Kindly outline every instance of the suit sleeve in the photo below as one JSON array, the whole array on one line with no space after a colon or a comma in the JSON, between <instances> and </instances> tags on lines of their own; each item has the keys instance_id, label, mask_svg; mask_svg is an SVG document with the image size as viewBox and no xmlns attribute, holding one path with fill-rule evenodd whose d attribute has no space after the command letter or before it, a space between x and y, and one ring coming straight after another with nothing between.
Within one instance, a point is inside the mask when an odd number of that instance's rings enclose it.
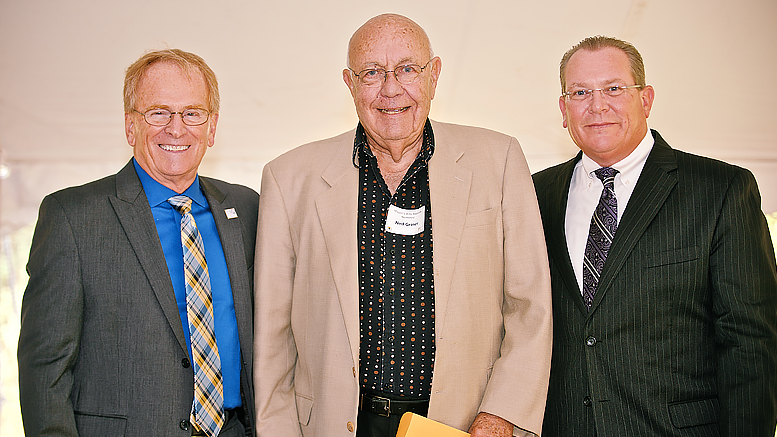
<instances>
[{"instance_id":1,"label":"suit sleeve","mask_svg":"<svg viewBox=\"0 0 777 437\"><path fill-rule=\"evenodd\" d=\"M297 351L292 332L291 319L292 292L295 272L296 256L292 241L290 223L280 188L269 165L264 168L261 189L255 267L254 380L256 399L257 437L278 435L289 436L302 436L297 411L294 388L294 373Z\"/></svg>"},{"instance_id":2,"label":"suit sleeve","mask_svg":"<svg viewBox=\"0 0 777 437\"><path fill-rule=\"evenodd\" d=\"M543 230L532 179L523 154L517 140L512 138L505 165L502 206L502 217L504 232L504 262L503 307L504 335L499 357L494 365L480 409L508 420L516 426L516 435L533 435L526 432L540 435L549 381L552 334L551 286L547 254Z\"/></svg>"},{"instance_id":3,"label":"suit sleeve","mask_svg":"<svg viewBox=\"0 0 777 437\"><path fill-rule=\"evenodd\" d=\"M25 435L31 437L42 435L77 436L71 397L73 382L73 369L79 349L82 326L84 302L81 281L81 269L75 241L70 225L61 205L53 196L47 196L41 204L27 268L29 281L23 297L21 327L18 350L20 402Z\"/></svg>"},{"instance_id":4,"label":"suit sleeve","mask_svg":"<svg viewBox=\"0 0 777 437\"><path fill-rule=\"evenodd\" d=\"M712 288L716 335L720 346L717 376L720 401L722 435L774 436L777 413L777 276L774 252L766 223L760 207L760 197L755 180L750 172L743 170L734 177L724 200L715 233L710 258L710 279Z\"/></svg>"}]
</instances>

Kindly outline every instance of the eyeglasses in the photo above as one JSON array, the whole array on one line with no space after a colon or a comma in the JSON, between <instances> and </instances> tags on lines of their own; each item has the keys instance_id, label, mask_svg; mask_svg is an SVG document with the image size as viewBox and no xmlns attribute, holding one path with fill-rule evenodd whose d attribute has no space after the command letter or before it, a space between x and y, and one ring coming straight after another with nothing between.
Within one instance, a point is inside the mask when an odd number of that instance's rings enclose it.
<instances>
[{"instance_id":1,"label":"eyeglasses","mask_svg":"<svg viewBox=\"0 0 777 437\"><path fill-rule=\"evenodd\" d=\"M577 89L562 93L562 95L574 101L583 101L592 96L595 91L601 92L602 96L611 97L617 97L623 94L628 89L640 89L645 87L641 85L631 85L629 86L611 86L599 89Z\"/></svg>"},{"instance_id":2,"label":"eyeglasses","mask_svg":"<svg viewBox=\"0 0 777 437\"><path fill-rule=\"evenodd\" d=\"M209 111L199 108L191 108L178 112L172 112L169 110L161 108L153 108L155 109L150 109L145 112L141 112L134 109L132 110L143 115L145 121L149 124L155 126L167 126L170 122L174 114L180 114L183 124L190 126L196 126L204 124L209 118Z\"/></svg>"},{"instance_id":3,"label":"eyeglasses","mask_svg":"<svg viewBox=\"0 0 777 437\"><path fill-rule=\"evenodd\" d=\"M416 64L408 64L397 66L393 71L395 78L399 83L407 85L413 83L417 78L429 65L431 58L423 67ZM373 68L367 69L357 72L349 68L358 79L363 86L376 86L382 84L386 79L388 71L381 68Z\"/></svg>"}]
</instances>

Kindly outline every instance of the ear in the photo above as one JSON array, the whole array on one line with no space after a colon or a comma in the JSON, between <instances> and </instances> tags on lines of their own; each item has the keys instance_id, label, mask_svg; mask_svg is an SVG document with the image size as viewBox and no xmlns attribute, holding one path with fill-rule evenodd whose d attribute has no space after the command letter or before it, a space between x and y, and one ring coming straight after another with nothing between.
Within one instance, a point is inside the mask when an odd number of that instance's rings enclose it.
<instances>
[{"instance_id":1,"label":"ear","mask_svg":"<svg viewBox=\"0 0 777 437\"><path fill-rule=\"evenodd\" d=\"M440 57L434 57L430 62L429 66L430 70L431 82L431 87L430 98L433 99L435 95L436 90L436 86L438 82L441 73L442 63Z\"/></svg>"},{"instance_id":2,"label":"ear","mask_svg":"<svg viewBox=\"0 0 777 437\"><path fill-rule=\"evenodd\" d=\"M645 118L648 118L650 114L655 95L655 89L650 85L646 85L640 92L640 96L645 116Z\"/></svg>"},{"instance_id":3,"label":"ear","mask_svg":"<svg viewBox=\"0 0 777 437\"><path fill-rule=\"evenodd\" d=\"M128 143L131 147L135 147L136 139L134 131L134 121L131 113L125 113L125 133Z\"/></svg>"},{"instance_id":4,"label":"ear","mask_svg":"<svg viewBox=\"0 0 777 437\"><path fill-rule=\"evenodd\" d=\"M212 147L215 142L215 135L219 114L215 113L210 115L210 117L208 121L209 125L208 134L208 147Z\"/></svg>"},{"instance_id":5,"label":"ear","mask_svg":"<svg viewBox=\"0 0 777 437\"><path fill-rule=\"evenodd\" d=\"M567 110L565 97L563 95L559 97L559 107L561 111L562 115L562 125L565 129L566 128L568 127L566 110Z\"/></svg>"},{"instance_id":6,"label":"ear","mask_svg":"<svg viewBox=\"0 0 777 437\"><path fill-rule=\"evenodd\" d=\"M355 98L355 86L354 77L351 70L349 68L345 68L342 73L343 79L345 83L349 89L352 96L353 97Z\"/></svg>"}]
</instances>

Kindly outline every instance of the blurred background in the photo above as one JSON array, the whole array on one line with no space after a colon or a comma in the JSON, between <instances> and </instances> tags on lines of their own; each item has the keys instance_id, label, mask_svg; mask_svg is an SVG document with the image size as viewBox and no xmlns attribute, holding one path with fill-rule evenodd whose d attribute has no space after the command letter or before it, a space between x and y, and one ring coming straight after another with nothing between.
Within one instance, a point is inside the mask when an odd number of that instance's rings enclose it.
<instances>
[{"instance_id":1,"label":"blurred background","mask_svg":"<svg viewBox=\"0 0 777 437\"><path fill-rule=\"evenodd\" d=\"M293 0L278 2L234 0L147 1L120 2L89 0L0 0L0 436L23 436L18 403L16 352L21 299L27 278L24 268L40 201L47 193L116 173L132 155L123 132L122 86L124 70L148 49L178 48L200 54L217 73L223 102L214 146L207 154L199 173L259 188L263 164L295 146L353 129L357 121L350 95L341 78L349 35L370 17L387 11L406 15L425 28L443 65L431 116L437 120L491 128L518 137L533 172L571 158L577 150L560 123L558 62L565 51L587 36L602 34L631 41L644 56L648 82L656 88L656 99L649 122L675 148L724 160L751 169L759 182L765 211L775 234L777 203L777 84L777 0L543 0L443 0L378 2L331 0L325 2Z\"/></svg>"}]
</instances>

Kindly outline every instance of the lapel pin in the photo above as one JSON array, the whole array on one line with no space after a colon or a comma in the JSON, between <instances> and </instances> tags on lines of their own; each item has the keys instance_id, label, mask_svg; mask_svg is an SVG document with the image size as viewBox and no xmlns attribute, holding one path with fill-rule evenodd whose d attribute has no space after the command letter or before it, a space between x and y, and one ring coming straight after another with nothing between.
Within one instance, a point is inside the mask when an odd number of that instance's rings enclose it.
<instances>
[{"instance_id":1,"label":"lapel pin","mask_svg":"<svg viewBox=\"0 0 777 437\"><path fill-rule=\"evenodd\" d=\"M235 208L229 208L224 210L225 213L227 218L229 219L233 219L238 217Z\"/></svg>"}]
</instances>

